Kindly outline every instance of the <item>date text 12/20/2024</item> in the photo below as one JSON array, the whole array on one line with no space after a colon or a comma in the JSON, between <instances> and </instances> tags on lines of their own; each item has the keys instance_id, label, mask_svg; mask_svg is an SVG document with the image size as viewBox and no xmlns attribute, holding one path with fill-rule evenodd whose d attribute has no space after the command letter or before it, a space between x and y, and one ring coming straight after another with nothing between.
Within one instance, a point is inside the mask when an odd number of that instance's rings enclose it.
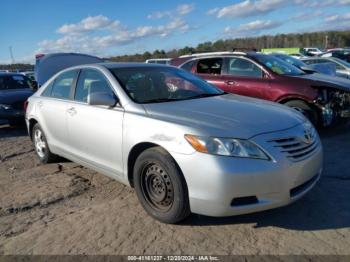
<instances>
[{"instance_id":1,"label":"date text 12/20/2024","mask_svg":"<svg viewBox=\"0 0 350 262\"><path fill-rule=\"evenodd\" d=\"M216 256L205 255L201 256L199 255L197 256L172 256L173 255L167 256L157 256L147 255L145 256L128 256L127 259L129 261L217 261L220 259Z\"/></svg>"}]
</instances>

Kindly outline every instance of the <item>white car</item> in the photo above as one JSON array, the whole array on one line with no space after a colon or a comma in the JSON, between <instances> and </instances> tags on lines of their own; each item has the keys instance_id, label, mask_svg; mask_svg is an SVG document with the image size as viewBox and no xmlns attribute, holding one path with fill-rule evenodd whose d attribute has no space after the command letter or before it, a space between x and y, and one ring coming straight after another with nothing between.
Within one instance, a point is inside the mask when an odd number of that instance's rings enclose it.
<instances>
[{"instance_id":1,"label":"white car","mask_svg":"<svg viewBox=\"0 0 350 262\"><path fill-rule=\"evenodd\" d=\"M272 102L228 94L188 72L168 66L129 63L123 64L112 63L72 67L55 75L27 101L26 120L29 133L34 143L35 151L41 162L47 163L55 160L55 156L59 155L100 172L134 188L142 205L149 215L163 222L174 223L186 218L191 212L211 216L227 216L254 212L286 205L304 196L315 184L321 175L323 153L320 139L315 129L302 114L293 109Z\"/></svg>"}]
</instances>

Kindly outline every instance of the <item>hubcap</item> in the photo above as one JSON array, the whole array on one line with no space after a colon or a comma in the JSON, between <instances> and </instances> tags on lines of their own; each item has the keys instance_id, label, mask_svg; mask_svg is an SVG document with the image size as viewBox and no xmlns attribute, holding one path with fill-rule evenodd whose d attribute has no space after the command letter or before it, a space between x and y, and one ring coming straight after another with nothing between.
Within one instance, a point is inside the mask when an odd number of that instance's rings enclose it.
<instances>
[{"instance_id":1,"label":"hubcap","mask_svg":"<svg viewBox=\"0 0 350 262\"><path fill-rule=\"evenodd\" d=\"M34 133L34 142L36 151L39 157L42 158L45 156L46 148L46 144L44 140L42 131L40 129L36 129Z\"/></svg>"},{"instance_id":2,"label":"hubcap","mask_svg":"<svg viewBox=\"0 0 350 262\"><path fill-rule=\"evenodd\" d=\"M143 170L141 176L141 182L142 192L147 202L155 209L159 211L165 212L169 210L173 204L174 198L174 191L172 182L169 176L165 170L159 165L154 163L150 163Z\"/></svg>"}]
</instances>

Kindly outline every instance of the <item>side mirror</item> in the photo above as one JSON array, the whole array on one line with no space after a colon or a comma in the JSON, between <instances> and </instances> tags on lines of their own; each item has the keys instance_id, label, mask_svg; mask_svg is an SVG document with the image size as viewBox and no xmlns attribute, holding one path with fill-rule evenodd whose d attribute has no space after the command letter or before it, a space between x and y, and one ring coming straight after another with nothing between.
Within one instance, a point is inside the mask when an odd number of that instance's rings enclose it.
<instances>
[{"instance_id":1,"label":"side mirror","mask_svg":"<svg viewBox=\"0 0 350 262\"><path fill-rule=\"evenodd\" d=\"M95 92L89 94L87 99L89 105L96 105L103 106L114 107L119 101L116 97L111 95L110 93L102 92Z\"/></svg>"}]
</instances>

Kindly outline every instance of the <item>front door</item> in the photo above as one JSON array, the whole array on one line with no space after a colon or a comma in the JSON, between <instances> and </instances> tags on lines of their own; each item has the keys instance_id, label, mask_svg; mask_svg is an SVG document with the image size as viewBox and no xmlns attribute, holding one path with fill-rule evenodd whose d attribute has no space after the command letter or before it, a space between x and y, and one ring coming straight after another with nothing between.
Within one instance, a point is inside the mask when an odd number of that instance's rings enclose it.
<instances>
[{"instance_id":1,"label":"front door","mask_svg":"<svg viewBox=\"0 0 350 262\"><path fill-rule=\"evenodd\" d=\"M226 67L225 65L225 70L223 73L223 79L226 86L224 90L228 92L246 96L254 97L264 99L268 99L270 90L269 78L267 78L263 70L256 64L252 61L246 58L240 57L230 57L225 59Z\"/></svg>"},{"instance_id":2,"label":"front door","mask_svg":"<svg viewBox=\"0 0 350 262\"><path fill-rule=\"evenodd\" d=\"M122 175L123 166L122 163L122 128L124 112L123 108L118 105L112 109L105 106L92 106L87 103L87 98L90 93L97 92L107 92L115 96L110 84L103 74L103 73L95 69L83 69L80 73L75 90L74 99L67 108L67 120L68 130L71 146L71 153L82 160L101 168L112 174Z\"/></svg>"}]
</instances>

